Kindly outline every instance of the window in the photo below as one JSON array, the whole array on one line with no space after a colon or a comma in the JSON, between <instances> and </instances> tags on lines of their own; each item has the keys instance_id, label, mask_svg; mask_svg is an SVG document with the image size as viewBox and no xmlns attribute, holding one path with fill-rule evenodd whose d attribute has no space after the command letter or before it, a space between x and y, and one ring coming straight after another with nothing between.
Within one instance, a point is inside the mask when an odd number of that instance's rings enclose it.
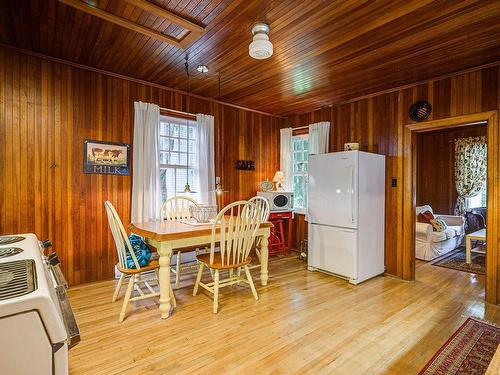
<instances>
[{"instance_id":1,"label":"window","mask_svg":"<svg viewBox=\"0 0 500 375\"><path fill-rule=\"evenodd\" d=\"M481 191L475 196L471 198L467 198L466 201L466 206L468 209L480 207L486 207L487 205L487 194L486 183L481 189Z\"/></svg>"},{"instance_id":2,"label":"window","mask_svg":"<svg viewBox=\"0 0 500 375\"><path fill-rule=\"evenodd\" d=\"M305 212L307 207L308 161L308 135L292 136L292 154L293 182L294 204L294 209L298 212Z\"/></svg>"},{"instance_id":3,"label":"window","mask_svg":"<svg viewBox=\"0 0 500 375\"><path fill-rule=\"evenodd\" d=\"M189 171L189 183L192 191L199 192L198 161L197 126L196 121L172 117L160 116L160 144L159 148L160 172L160 176L162 188L162 201L178 195L184 195L183 191L186 184L188 169ZM200 199L195 192L190 195L195 199ZM189 170L186 166L189 158Z\"/></svg>"}]
</instances>

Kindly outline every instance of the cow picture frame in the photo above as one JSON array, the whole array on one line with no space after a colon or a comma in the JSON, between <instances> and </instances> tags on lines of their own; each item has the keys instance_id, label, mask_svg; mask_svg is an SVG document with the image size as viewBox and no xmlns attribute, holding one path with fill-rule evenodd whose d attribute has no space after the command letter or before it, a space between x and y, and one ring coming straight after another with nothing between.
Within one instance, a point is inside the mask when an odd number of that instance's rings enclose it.
<instances>
[{"instance_id":1,"label":"cow picture frame","mask_svg":"<svg viewBox=\"0 0 500 375\"><path fill-rule=\"evenodd\" d=\"M130 175L130 145L121 143L100 141L85 139L83 146L83 172L87 174L100 174L123 175Z\"/></svg>"}]
</instances>

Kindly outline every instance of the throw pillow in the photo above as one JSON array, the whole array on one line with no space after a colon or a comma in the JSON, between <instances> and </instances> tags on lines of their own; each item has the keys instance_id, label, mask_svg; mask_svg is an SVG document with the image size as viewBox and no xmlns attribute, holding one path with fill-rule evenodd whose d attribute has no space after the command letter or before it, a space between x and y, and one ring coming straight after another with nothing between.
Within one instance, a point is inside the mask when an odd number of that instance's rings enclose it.
<instances>
[{"instance_id":1,"label":"throw pillow","mask_svg":"<svg viewBox=\"0 0 500 375\"><path fill-rule=\"evenodd\" d=\"M431 220L431 225L433 226L433 230L437 232L442 232L446 230L447 228L447 224L442 219L438 218Z\"/></svg>"},{"instance_id":2,"label":"throw pillow","mask_svg":"<svg viewBox=\"0 0 500 375\"><path fill-rule=\"evenodd\" d=\"M431 220L435 219L435 218L432 212L427 210L419 214L417 218L417 221L423 223L431 224Z\"/></svg>"}]
</instances>

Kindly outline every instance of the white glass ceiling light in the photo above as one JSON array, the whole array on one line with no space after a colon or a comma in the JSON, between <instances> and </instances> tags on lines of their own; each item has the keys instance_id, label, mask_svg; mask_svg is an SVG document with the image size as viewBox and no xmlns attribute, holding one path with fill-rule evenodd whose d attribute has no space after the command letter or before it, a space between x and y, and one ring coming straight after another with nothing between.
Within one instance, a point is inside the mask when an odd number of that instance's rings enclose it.
<instances>
[{"instance_id":1,"label":"white glass ceiling light","mask_svg":"<svg viewBox=\"0 0 500 375\"><path fill-rule=\"evenodd\" d=\"M197 66L197 71L201 73L208 73L208 67L205 65L200 64L200 65Z\"/></svg>"},{"instance_id":2,"label":"white glass ceiling light","mask_svg":"<svg viewBox=\"0 0 500 375\"><path fill-rule=\"evenodd\" d=\"M270 30L269 25L259 22L253 25L251 30L253 35L253 40L249 46L249 53L252 58L257 59L265 59L271 57L273 53L273 44L269 41L269 37L268 35Z\"/></svg>"}]
</instances>

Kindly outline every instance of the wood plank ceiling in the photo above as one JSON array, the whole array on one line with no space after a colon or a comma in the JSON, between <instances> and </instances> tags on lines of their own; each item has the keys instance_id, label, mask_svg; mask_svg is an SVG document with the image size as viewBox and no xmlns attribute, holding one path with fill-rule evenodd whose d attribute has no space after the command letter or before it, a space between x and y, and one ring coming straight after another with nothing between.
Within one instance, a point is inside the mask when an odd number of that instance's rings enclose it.
<instances>
[{"instance_id":1,"label":"wood plank ceiling","mask_svg":"<svg viewBox=\"0 0 500 375\"><path fill-rule=\"evenodd\" d=\"M208 65L212 72L220 72L222 81L221 100L259 110L283 115L303 112L376 92L493 62L500 60L500 1L496 0L379 0L321 1L285 0L281 1L233 0L150 0L151 2L206 28L204 35L185 50L94 17L54 0L3 0L0 5L0 42L6 44L101 69L184 90L187 84L183 65L186 52L193 70L199 62ZM122 0L86 1L111 13L170 36L179 37L185 29ZM250 26L256 21L267 21L271 27L270 38L274 45L274 56L268 60L258 61L248 57L248 45L251 40ZM191 92L210 97L218 97L216 77L195 75L191 82Z\"/></svg>"}]
</instances>

